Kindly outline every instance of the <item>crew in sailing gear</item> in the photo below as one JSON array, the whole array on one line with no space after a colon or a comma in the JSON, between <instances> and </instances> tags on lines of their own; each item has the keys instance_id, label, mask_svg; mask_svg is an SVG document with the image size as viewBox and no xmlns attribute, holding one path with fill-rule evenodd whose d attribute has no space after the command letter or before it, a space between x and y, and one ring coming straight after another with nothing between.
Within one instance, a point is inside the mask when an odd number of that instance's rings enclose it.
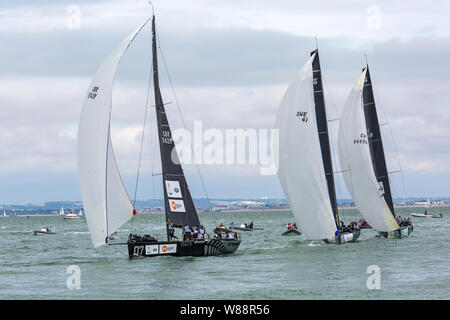
<instances>
[{"instance_id":1,"label":"crew in sailing gear","mask_svg":"<svg viewBox=\"0 0 450 320\"><path fill-rule=\"evenodd\" d=\"M191 231L188 225L186 223L185 226L183 228L183 240L185 241L189 241L191 237Z\"/></svg>"},{"instance_id":2,"label":"crew in sailing gear","mask_svg":"<svg viewBox=\"0 0 450 320\"><path fill-rule=\"evenodd\" d=\"M192 227L191 230L191 240L197 240L198 231L197 231L196 227Z\"/></svg>"},{"instance_id":3,"label":"crew in sailing gear","mask_svg":"<svg viewBox=\"0 0 450 320\"><path fill-rule=\"evenodd\" d=\"M168 227L169 237L169 241L173 241L171 240L175 237L176 238L174 235L174 227L170 220L169 219L167 223Z\"/></svg>"},{"instance_id":4,"label":"crew in sailing gear","mask_svg":"<svg viewBox=\"0 0 450 320\"><path fill-rule=\"evenodd\" d=\"M222 237L220 230L217 230L216 228L214 238L216 238L221 239Z\"/></svg>"},{"instance_id":5,"label":"crew in sailing gear","mask_svg":"<svg viewBox=\"0 0 450 320\"><path fill-rule=\"evenodd\" d=\"M203 226L200 226L199 232L199 236L200 240L204 240L205 238L205 230Z\"/></svg>"}]
</instances>

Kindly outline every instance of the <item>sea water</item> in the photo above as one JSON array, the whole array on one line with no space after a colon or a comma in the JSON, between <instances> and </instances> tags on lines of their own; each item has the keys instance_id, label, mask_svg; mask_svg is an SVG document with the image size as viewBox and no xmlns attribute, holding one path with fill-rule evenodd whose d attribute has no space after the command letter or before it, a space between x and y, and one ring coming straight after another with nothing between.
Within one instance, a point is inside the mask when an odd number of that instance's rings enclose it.
<instances>
[{"instance_id":1,"label":"sea water","mask_svg":"<svg viewBox=\"0 0 450 320\"><path fill-rule=\"evenodd\" d=\"M241 232L242 243L234 254L211 257L174 257L166 256L129 260L125 243L130 230L143 234L150 234L165 240L165 214L139 214L119 231L117 239L111 242L117 245L93 249L85 218L77 220L65 220L60 216L0 217L0 299L229 299L449 299L450 285L450 207L428 209L429 213L442 212L443 219L411 217L415 229L409 238L398 239L379 238L374 230L363 230L357 242L338 245L306 240L301 236L281 237L287 223L295 221L290 211L269 211L201 213L200 218L210 235L213 228L221 223L227 225L254 222L255 227L263 227L262 231ZM362 218L356 209L339 210L341 218L347 223ZM57 235L34 235L33 231L52 224ZM412 212L423 213L424 208L397 208L396 213L407 218Z\"/></svg>"}]
</instances>

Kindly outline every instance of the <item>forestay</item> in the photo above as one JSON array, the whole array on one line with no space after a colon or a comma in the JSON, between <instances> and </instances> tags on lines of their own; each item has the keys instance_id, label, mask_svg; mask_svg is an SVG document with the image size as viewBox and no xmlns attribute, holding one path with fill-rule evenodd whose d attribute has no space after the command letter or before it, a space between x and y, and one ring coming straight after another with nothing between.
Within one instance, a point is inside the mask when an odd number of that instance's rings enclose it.
<instances>
[{"instance_id":1,"label":"forestay","mask_svg":"<svg viewBox=\"0 0 450 320\"><path fill-rule=\"evenodd\" d=\"M330 201L323 163L316 119L313 86L312 62L315 58L315 53L305 64L295 80L288 88L281 102L276 121L276 127L279 131L279 152L278 175L284 192L301 231L309 240L333 239L337 230Z\"/></svg>"},{"instance_id":2,"label":"forestay","mask_svg":"<svg viewBox=\"0 0 450 320\"><path fill-rule=\"evenodd\" d=\"M125 38L122 42L109 56L97 72L87 92L81 114L78 131L78 169L81 193L86 218L94 247L107 243L109 235L114 232L133 216L133 206L122 182L114 155L111 139L110 127L113 81L117 66L122 56L141 29L146 25L147 21Z\"/></svg>"},{"instance_id":3,"label":"forestay","mask_svg":"<svg viewBox=\"0 0 450 320\"><path fill-rule=\"evenodd\" d=\"M338 138L339 159L345 182L354 202L368 222L375 230L387 232L400 229L383 196L384 192L377 181L374 171L369 146L363 104L362 92L366 76L366 70L365 68L354 86L347 100L341 117Z\"/></svg>"}]
</instances>

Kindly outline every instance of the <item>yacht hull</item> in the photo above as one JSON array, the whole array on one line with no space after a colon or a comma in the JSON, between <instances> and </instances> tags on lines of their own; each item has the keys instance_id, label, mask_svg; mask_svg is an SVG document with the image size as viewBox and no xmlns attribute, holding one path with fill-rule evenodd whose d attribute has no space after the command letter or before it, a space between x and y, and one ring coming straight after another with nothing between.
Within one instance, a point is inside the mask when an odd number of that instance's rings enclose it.
<instances>
[{"instance_id":1,"label":"yacht hull","mask_svg":"<svg viewBox=\"0 0 450 320\"><path fill-rule=\"evenodd\" d=\"M234 239L214 239L203 241L152 241L141 239L134 239L130 238L127 243L129 256L130 259L146 257L165 256L212 256L233 253L238 249L241 241Z\"/></svg>"},{"instance_id":2,"label":"yacht hull","mask_svg":"<svg viewBox=\"0 0 450 320\"><path fill-rule=\"evenodd\" d=\"M413 226L411 225L412 226L400 227L400 229L389 232L378 232L378 233L380 237L389 238L396 238L398 239L406 237L410 235L413 231Z\"/></svg>"},{"instance_id":3,"label":"yacht hull","mask_svg":"<svg viewBox=\"0 0 450 320\"><path fill-rule=\"evenodd\" d=\"M340 234L333 239L326 239L325 242L333 244L341 244L349 242L354 242L359 238L360 234L360 230L355 230L357 231L349 232L345 232L341 234Z\"/></svg>"}]
</instances>

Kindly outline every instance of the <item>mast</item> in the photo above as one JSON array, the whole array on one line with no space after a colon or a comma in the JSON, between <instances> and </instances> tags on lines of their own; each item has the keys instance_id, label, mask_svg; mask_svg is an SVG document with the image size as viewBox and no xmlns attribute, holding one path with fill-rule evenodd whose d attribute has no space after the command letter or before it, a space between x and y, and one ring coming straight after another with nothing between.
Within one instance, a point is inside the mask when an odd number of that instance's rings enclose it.
<instances>
[{"instance_id":1,"label":"mast","mask_svg":"<svg viewBox=\"0 0 450 320\"><path fill-rule=\"evenodd\" d=\"M160 150L163 184L166 222L170 220L175 227L182 227L186 224L190 226L200 227L200 222L180 163L172 136L160 90L159 83L155 21L155 17L153 14L152 25L152 44L153 66L153 76L155 99L155 104L158 132ZM166 223L167 236L169 241L169 231Z\"/></svg>"},{"instance_id":2,"label":"mast","mask_svg":"<svg viewBox=\"0 0 450 320\"><path fill-rule=\"evenodd\" d=\"M328 130L328 124L324 99L322 80L318 49L315 50L310 53L311 57L315 54L312 64L313 72L313 85L315 106L317 126L322 156L323 165L327 184L330 203L332 208L336 226L338 230L340 225L336 198L334 177Z\"/></svg>"},{"instance_id":3,"label":"mast","mask_svg":"<svg viewBox=\"0 0 450 320\"><path fill-rule=\"evenodd\" d=\"M373 169L377 180L384 198L392 214L395 218L394 208L388 175L380 128L376 108L373 92L372 84L368 65L366 65L366 76L364 80L364 84L362 98L364 108L365 121L367 129L367 133Z\"/></svg>"}]
</instances>

